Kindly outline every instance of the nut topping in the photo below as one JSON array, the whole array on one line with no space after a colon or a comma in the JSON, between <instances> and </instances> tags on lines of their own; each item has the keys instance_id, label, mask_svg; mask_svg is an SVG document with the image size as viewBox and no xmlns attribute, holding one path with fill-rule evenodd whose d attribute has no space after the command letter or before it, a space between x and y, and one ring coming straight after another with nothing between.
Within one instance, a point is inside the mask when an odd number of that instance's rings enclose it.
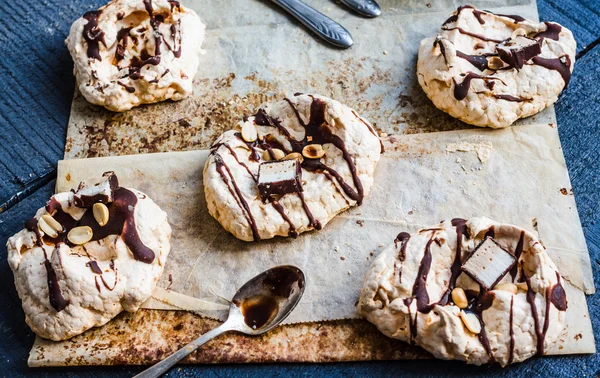
<instances>
[{"instance_id":1,"label":"nut topping","mask_svg":"<svg viewBox=\"0 0 600 378\"><path fill-rule=\"evenodd\" d=\"M318 159L324 156L325 155L325 151L321 145L319 144L312 144L305 146L302 151L302 155L307 158L314 159Z\"/></svg>"},{"instance_id":2,"label":"nut topping","mask_svg":"<svg viewBox=\"0 0 600 378\"><path fill-rule=\"evenodd\" d=\"M62 225L57 221L49 214L43 214L38 221L38 225L39 229L51 238L55 238L59 235L57 234L63 230Z\"/></svg>"},{"instance_id":3,"label":"nut topping","mask_svg":"<svg viewBox=\"0 0 600 378\"><path fill-rule=\"evenodd\" d=\"M500 283L502 284L497 284L494 288L494 290L497 290L511 292L512 294L516 294L518 292L518 288L515 284L511 283Z\"/></svg>"},{"instance_id":4,"label":"nut topping","mask_svg":"<svg viewBox=\"0 0 600 378\"><path fill-rule=\"evenodd\" d=\"M451 293L452 299L456 306L462 309L466 308L468 305L468 300L466 296L465 291L461 288L458 287L453 289Z\"/></svg>"},{"instance_id":5,"label":"nut topping","mask_svg":"<svg viewBox=\"0 0 600 378\"><path fill-rule=\"evenodd\" d=\"M461 310L460 315L460 317L467 329L471 332L475 334L479 334L481 331L481 324L478 318L475 314L466 312L463 310Z\"/></svg>"},{"instance_id":6,"label":"nut topping","mask_svg":"<svg viewBox=\"0 0 600 378\"><path fill-rule=\"evenodd\" d=\"M280 160L281 160L285 157L285 153L281 149L273 148L274 149L264 151L262 156L265 161ZM271 152L274 157L274 159L271 158Z\"/></svg>"},{"instance_id":7,"label":"nut topping","mask_svg":"<svg viewBox=\"0 0 600 378\"><path fill-rule=\"evenodd\" d=\"M303 155L297 152L292 152L283 158L283 160L291 160L295 159L299 161L301 164L303 161Z\"/></svg>"},{"instance_id":8,"label":"nut topping","mask_svg":"<svg viewBox=\"0 0 600 378\"><path fill-rule=\"evenodd\" d=\"M243 140L247 142L252 142L256 141L258 136L256 128L254 124L249 122L245 122L242 128L241 132Z\"/></svg>"},{"instance_id":9,"label":"nut topping","mask_svg":"<svg viewBox=\"0 0 600 378\"><path fill-rule=\"evenodd\" d=\"M528 287L526 282L520 282L516 284L516 285L519 290L528 291Z\"/></svg>"},{"instance_id":10,"label":"nut topping","mask_svg":"<svg viewBox=\"0 0 600 378\"><path fill-rule=\"evenodd\" d=\"M67 236L68 239L72 244L79 245L85 244L91 240L93 236L93 230L88 226L80 226L74 228L70 230Z\"/></svg>"},{"instance_id":11,"label":"nut topping","mask_svg":"<svg viewBox=\"0 0 600 378\"><path fill-rule=\"evenodd\" d=\"M498 57L496 56L492 57L488 60L488 67L492 70L497 70L503 67L504 65L504 61Z\"/></svg>"},{"instance_id":12,"label":"nut topping","mask_svg":"<svg viewBox=\"0 0 600 378\"><path fill-rule=\"evenodd\" d=\"M103 226L107 224L109 219L109 211L106 205L102 203L95 203L93 206L93 215L95 219L100 226Z\"/></svg>"},{"instance_id":13,"label":"nut topping","mask_svg":"<svg viewBox=\"0 0 600 378\"><path fill-rule=\"evenodd\" d=\"M523 36L527 37L527 32L525 29L521 28L517 28L517 29L513 31L511 35L511 39L515 39L518 36Z\"/></svg>"}]
</instances>

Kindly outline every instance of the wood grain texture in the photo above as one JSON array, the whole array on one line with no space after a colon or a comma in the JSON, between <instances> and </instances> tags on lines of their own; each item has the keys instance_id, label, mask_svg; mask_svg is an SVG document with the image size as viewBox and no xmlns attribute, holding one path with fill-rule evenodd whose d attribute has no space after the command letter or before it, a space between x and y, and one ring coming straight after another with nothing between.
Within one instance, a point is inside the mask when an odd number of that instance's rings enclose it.
<instances>
[{"instance_id":1,"label":"wood grain texture","mask_svg":"<svg viewBox=\"0 0 600 378\"><path fill-rule=\"evenodd\" d=\"M72 21L86 10L97 8L104 0L41 1L27 0L20 2L0 2L0 80L2 84L0 102L0 170L3 175L0 185L0 280L2 286L0 320L0 376L23 376L34 373L44 376L130 376L142 370L136 367L114 368L77 368L32 370L26 367L26 358L34 336L23 321L23 315L6 260L5 240L20 229L23 223L51 195L54 185L53 178L56 161L61 158L73 87L72 64L63 43ZM600 39L600 3L590 0L539 0L540 19L557 21L570 28L578 41L578 52L584 55L577 63L569 89L563 93L556 107L560 134L590 252L597 287L600 287L600 172L596 162L600 147L600 126L596 116L599 112L600 47L590 48ZM461 376L465 375L538 377L555 376L598 376L600 372L600 356L596 355L556 357L530 360L503 370L498 367L478 368L456 362L434 361L412 361L332 364L318 365L302 364L199 366L177 368L168 376L220 376L241 375L252 377L275 376L396 376L401 374L411 376ZM589 309L594 323L596 340L600 340L600 302L597 294L588 298ZM5 207L12 207L3 213Z\"/></svg>"}]
</instances>

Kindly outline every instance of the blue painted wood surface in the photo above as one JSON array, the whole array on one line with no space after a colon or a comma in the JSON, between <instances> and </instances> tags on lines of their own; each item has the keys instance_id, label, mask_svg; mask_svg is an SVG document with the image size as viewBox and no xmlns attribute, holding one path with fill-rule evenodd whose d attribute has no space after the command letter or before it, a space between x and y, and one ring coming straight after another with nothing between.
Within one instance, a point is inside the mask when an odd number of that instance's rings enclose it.
<instances>
[{"instance_id":1,"label":"blue painted wood surface","mask_svg":"<svg viewBox=\"0 0 600 378\"><path fill-rule=\"evenodd\" d=\"M13 2L1 0L0 8L0 174L0 306L0 376L111 376L128 377L140 371L141 367L33 369L27 368L26 361L34 336L24 322L24 317L6 258L5 239L22 228L23 223L53 192L56 162L62 157L73 87L72 62L63 43L72 21L85 11L100 6L105 0L28 0ZM572 30L578 42L578 59L569 88L561 96L556 108L560 135L589 249L597 288L600 288L600 172L597 161L600 154L600 45L600 2L591 0L538 0L540 19L559 22ZM251 377L276 376L294 377L305 376L442 376L447 377L469 375L485 376L554 377L600 377L600 355L549 357L534 359L503 369L496 366L478 368L457 362L439 361L408 361L357 363L191 366L177 367L168 375L175 377L203 377L239 375ZM599 294L587 297L596 340L600 340L600 301Z\"/></svg>"}]
</instances>

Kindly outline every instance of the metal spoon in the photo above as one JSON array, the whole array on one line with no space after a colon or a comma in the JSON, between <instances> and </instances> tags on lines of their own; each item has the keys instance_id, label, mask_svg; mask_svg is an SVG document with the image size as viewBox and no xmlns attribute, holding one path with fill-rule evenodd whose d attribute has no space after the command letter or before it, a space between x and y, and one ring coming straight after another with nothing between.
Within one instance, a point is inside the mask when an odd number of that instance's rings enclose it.
<instances>
[{"instance_id":1,"label":"metal spoon","mask_svg":"<svg viewBox=\"0 0 600 378\"><path fill-rule=\"evenodd\" d=\"M273 2L281 7L294 17L309 29L314 32L320 37L331 44L343 48L349 48L354 43L351 35L343 26L299 0L273 0Z\"/></svg>"},{"instance_id":2,"label":"metal spoon","mask_svg":"<svg viewBox=\"0 0 600 378\"><path fill-rule=\"evenodd\" d=\"M213 338L225 332L235 331L254 336L267 332L281 323L294 309L301 298L305 287L305 276L299 268L292 266L279 266L268 270L251 279L240 288L231 302L228 318L223 324L201 336L165 359L134 377L158 377L165 373L179 361Z\"/></svg>"},{"instance_id":3,"label":"metal spoon","mask_svg":"<svg viewBox=\"0 0 600 378\"><path fill-rule=\"evenodd\" d=\"M375 0L339 0L351 9L363 16L368 17L378 17L381 13L381 8Z\"/></svg>"}]
</instances>

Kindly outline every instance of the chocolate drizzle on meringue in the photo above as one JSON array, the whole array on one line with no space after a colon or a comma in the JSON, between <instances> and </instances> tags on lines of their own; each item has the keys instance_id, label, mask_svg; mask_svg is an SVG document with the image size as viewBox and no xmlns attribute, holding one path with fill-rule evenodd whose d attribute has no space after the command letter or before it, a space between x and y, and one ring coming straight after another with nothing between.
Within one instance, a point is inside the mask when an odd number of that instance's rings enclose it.
<instances>
[{"instance_id":1,"label":"chocolate drizzle on meringue","mask_svg":"<svg viewBox=\"0 0 600 378\"><path fill-rule=\"evenodd\" d=\"M261 157L260 150L267 151L272 159L276 158L272 148L277 148L287 153L295 152L301 154L304 147L309 144L332 144L340 150L352 176L354 187L347 183L339 172L323 163L318 159L304 158L300 166L308 171L321 173L330 181L336 190L349 205L348 197L360 205L364 197L364 191L353 160L342 139L327 129L326 112L326 103L319 99L312 96L309 122L305 122L295 105L289 98L285 99L292 109L299 123L305 129L305 134L302 140L295 139L287 128L282 125L281 121L272 117L262 108L258 110L253 119L254 125L276 128L282 136L289 141L291 149L284 146L272 135L267 135L259 138L253 142L244 141L240 133L235 134L250 150L249 161L259 162ZM225 146L237 162L245 168L256 182L256 177L247 165L241 162L231 146L224 143L217 143L211 147L215 160L217 168L223 180L228 186L230 192L235 198L253 231L254 241L260 240L257 227L248 205L237 185L233 176L223 159L217 152L220 146ZM321 222L314 217L302 192L297 192L308 221L308 226L318 230L322 228ZM296 237L297 233L296 228L287 216L281 203L277 202L272 204L289 226L289 236ZM376 131L354 112L352 113L367 127L370 133L377 137ZM228 170L228 176L223 170L224 166ZM378 137L381 147L383 153L383 145Z\"/></svg>"},{"instance_id":2,"label":"chocolate drizzle on meringue","mask_svg":"<svg viewBox=\"0 0 600 378\"><path fill-rule=\"evenodd\" d=\"M456 53L457 57L467 60L469 63L481 71L483 71L487 69L489 69L487 55L473 55L465 54L460 51L457 50ZM442 46L441 44L440 42L440 46Z\"/></svg>"},{"instance_id":3,"label":"chocolate drizzle on meringue","mask_svg":"<svg viewBox=\"0 0 600 378\"><path fill-rule=\"evenodd\" d=\"M62 311L65 308L70 304L70 301L65 299L62 293L59 283L59 279L50 261L49 261L45 251L43 248L44 258L44 265L46 270L47 276L47 282L49 293L49 301L51 306L58 312ZM54 252L59 253L57 245ZM60 258L60 254L58 257Z\"/></svg>"},{"instance_id":4,"label":"chocolate drizzle on meringue","mask_svg":"<svg viewBox=\"0 0 600 378\"><path fill-rule=\"evenodd\" d=\"M396 249L400 241L401 245L397 258L400 262L404 262L406 255L406 249L410 238L410 234L406 232L402 232L397 235L394 241ZM402 270L403 264L401 264L398 273L398 282L401 283L402 281ZM395 266L396 269L396 265Z\"/></svg>"},{"instance_id":5,"label":"chocolate drizzle on meringue","mask_svg":"<svg viewBox=\"0 0 600 378\"><path fill-rule=\"evenodd\" d=\"M455 258L450 269L451 273L447 289L439 301L431 303L427 287L427 278L433 262L431 249L434 242L441 246L441 241L435 236L440 229L434 228L421 230L418 232L432 232L426 244L413 287L411 296L402 300L408 309L409 321L410 343L413 344L417 335L418 313L429 313L436 305L447 305L451 301L449 294L455 286L456 282L461 270L462 244L463 237L470 238L466 219L455 218L450 222L455 229L457 237ZM549 328L551 304L559 311L567 311L566 293L561 283L561 278L558 272L555 272L557 281L554 285L546 289L544 296L546 301L544 318L542 323L535 300L537 294L532 288L531 279L526 277L522 269L519 274L521 282L526 282L527 286L526 299L531 309L531 314L534 320L534 329L536 337L537 355L544 355L544 345L546 334ZM483 312L492 307L496 297L495 291L480 287L479 291L465 290L469 305L463 310L474 314L479 320L481 327L481 331L477 336L487 355L490 363L495 362L494 352L490 344L483 319ZM510 339L508 347L508 364L512 363L514 359L515 340L514 331L514 294L510 301L509 326ZM396 262L400 262L400 271L401 271L406 252L407 245L410 239L410 234L402 232L394 241L397 250L400 246L394 267L396 272ZM514 254L518 261L522 255L524 242L525 231L522 231L514 250ZM510 271L513 283L517 273L517 263ZM485 233L485 237L494 236L495 232L493 225ZM411 310L411 305L416 299L416 311Z\"/></svg>"},{"instance_id":6,"label":"chocolate drizzle on meringue","mask_svg":"<svg viewBox=\"0 0 600 378\"><path fill-rule=\"evenodd\" d=\"M260 237L254 216L253 216L249 206L238 186L233 175L228 166L223 159L222 156L215 152L218 150L213 150L212 154L216 164L216 169L240 208L243 214L251 228L254 241L259 241Z\"/></svg>"},{"instance_id":7,"label":"chocolate drizzle on meringue","mask_svg":"<svg viewBox=\"0 0 600 378\"><path fill-rule=\"evenodd\" d=\"M87 43L87 54L88 58L97 60L102 62L102 59L99 50L99 45L100 41L106 48L105 38L104 40L105 32L99 27L98 23L98 19L102 13L101 9L96 11L92 11L86 12L82 17L88 21L84 26L83 31L83 37Z\"/></svg>"},{"instance_id":8,"label":"chocolate drizzle on meringue","mask_svg":"<svg viewBox=\"0 0 600 378\"><path fill-rule=\"evenodd\" d=\"M83 226L88 226L92 229L93 235L91 241L98 241L112 235L120 235L136 260L146 263L153 263L156 254L142 242L136 228L134 212L138 199L135 193L123 187L119 187L113 192L114 201L106 205L109 210L109 221L105 226L100 226L95 219L91 208L87 208L82 217L78 220L74 219L71 215L63 210L61 204L53 197L46 205L46 211L53 216L56 221L62 225L63 231L59 233L57 238L51 238L46 235L41 238L39 232L35 232L39 239L36 243L43 241L52 244L57 244L63 242L72 247L73 245L68 242L67 235L70 230L76 227ZM25 224L31 227L34 223L31 219ZM37 220L35 224L37 227Z\"/></svg>"},{"instance_id":9,"label":"chocolate drizzle on meringue","mask_svg":"<svg viewBox=\"0 0 600 378\"><path fill-rule=\"evenodd\" d=\"M501 81L501 79L489 76L483 76L472 72L468 72L461 83L456 83L456 80L453 79L455 84L454 93L455 98L460 101L467 97L470 86L473 79L480 79L485 81L489 81L494 80Z\"/></svg>"},{"instance_id":10,"label":"chocolate drizzle on meringue","mask_svg":"<svg viewBox=\"0 0 600 378\"><path fill-rule=\"evenodd\" d=\"M515 344L514 335L513 320L514 316L513 312L514 302L514 296L515 295L511 296L510 310L509 317L510 317L509 326L510 341L509 346L509 353L508 364L512 364L514 357L514 348Z\"/></svg>"},{"instance_id":11,"label":"chocolate drizzle on meringue","mask_svg":"<svg viewBox=\"0 0 600 378\"><path fill-rule=\"evenodd\" d=\"M537 56L532 59L533 64L552 70L556 71L560 74L562 78L565 83L565 88L568 87L571 75L571 69L570 71L571 64L571 60L568 55L564 55L554 59L548 59Z\"/></svg>"},{"instance_id":12,"label":"chocolate drizzle on meringue","mask_svg":"<svg viewBox=\"0 0 600 378\"><path fill-rule=\"evenodd\" d=\"M99 293L101 291L101 287L98 280L99 277L105 288L112 292L115 288L117 283L117 272L114 266L114 260L111 259L109 266L111 270L115 271L115 280L113 286L111 287L108 285L103 276L103 272L100 268L96 260L91 260L86 263L86 266L90 268L92 272L96 274L94 277L96 287Z\"/></svg>"},{"instance_id":13,"label":"chocolate drizzle on meringue","mask_svg":"<svg viewBox=\"0 0 600 378\"><path fill-rule=\"evenodd\" d=\"M460 6L454 14L443 23L442 30L447 31L457 30L460 33L485 42L502 43L503 40L495 39L471 32L455 25L448 26L446 25L456 23L463 10L468 9L472 9L473 15L481 25L486 24L481 14L489 14L512 19L516 23L525 21L525 18L517 15L511 15L495 14L489 11L480 11L471 6ZM565 83L565 89L568 85L571 74L571 61L569 55L564 55L556 59L549 59L538 56L532 58L528 64L538 65L547 69L559 72ZM470 87L471 80L475 79L494 80L500 80L489 76L481 76L468 71L463 81L459 85L454 78L455 85L454 94L456 100L460 101L466 98ZM490 69L487 56L495 56L498 54L472 55L466 54L460 51L456 51L456 56L466 60L472 65L482 71L486 70L499 71L496 69ZM536 34L531 37L537 39L541 42L546 38L558 41L562 28L559 24L545 22L546 30ZM523 102L528 100L521 97L508 94L498 94L492 93L492 97L502 100L512 102ZM447 65L448 63L446 57L445 48L438 38L434 43L434 47L438 45ZM499 70L514 69L511 65L501 68ZM493 83L489 83L491 88L488 89L493 90Z\"/></svg>"},{"instance_id":14,"label":"chocolate drizzle on meringue","mask_svg":"<svg viewBox=\"0 0 600 378\"><path fill-rule=\"evenodd\" d=\"M516 259L517 263L513 265L513 266L510 271L512 282L514 282L518 272L519 261L523 250L524 238L525 232L523 229L520 234L520 237L516 247L514 251L514 255Z\"/></svg>"},{"instance_id":15,"label":"chocolate drizzle on meringue","mask_svg":"<svg viewBox=\"0 0 600 378\"><path fill-rule=\"evenodd\" d=\"M559 40L559 35L562 30L562 27L558 24L554 23L544 22L544 23L547 27L548 28L544 31L536 34L534 37L535 38L542 40L545 38L548 38L557 41Z\"/></svg>"}]
</instances>

